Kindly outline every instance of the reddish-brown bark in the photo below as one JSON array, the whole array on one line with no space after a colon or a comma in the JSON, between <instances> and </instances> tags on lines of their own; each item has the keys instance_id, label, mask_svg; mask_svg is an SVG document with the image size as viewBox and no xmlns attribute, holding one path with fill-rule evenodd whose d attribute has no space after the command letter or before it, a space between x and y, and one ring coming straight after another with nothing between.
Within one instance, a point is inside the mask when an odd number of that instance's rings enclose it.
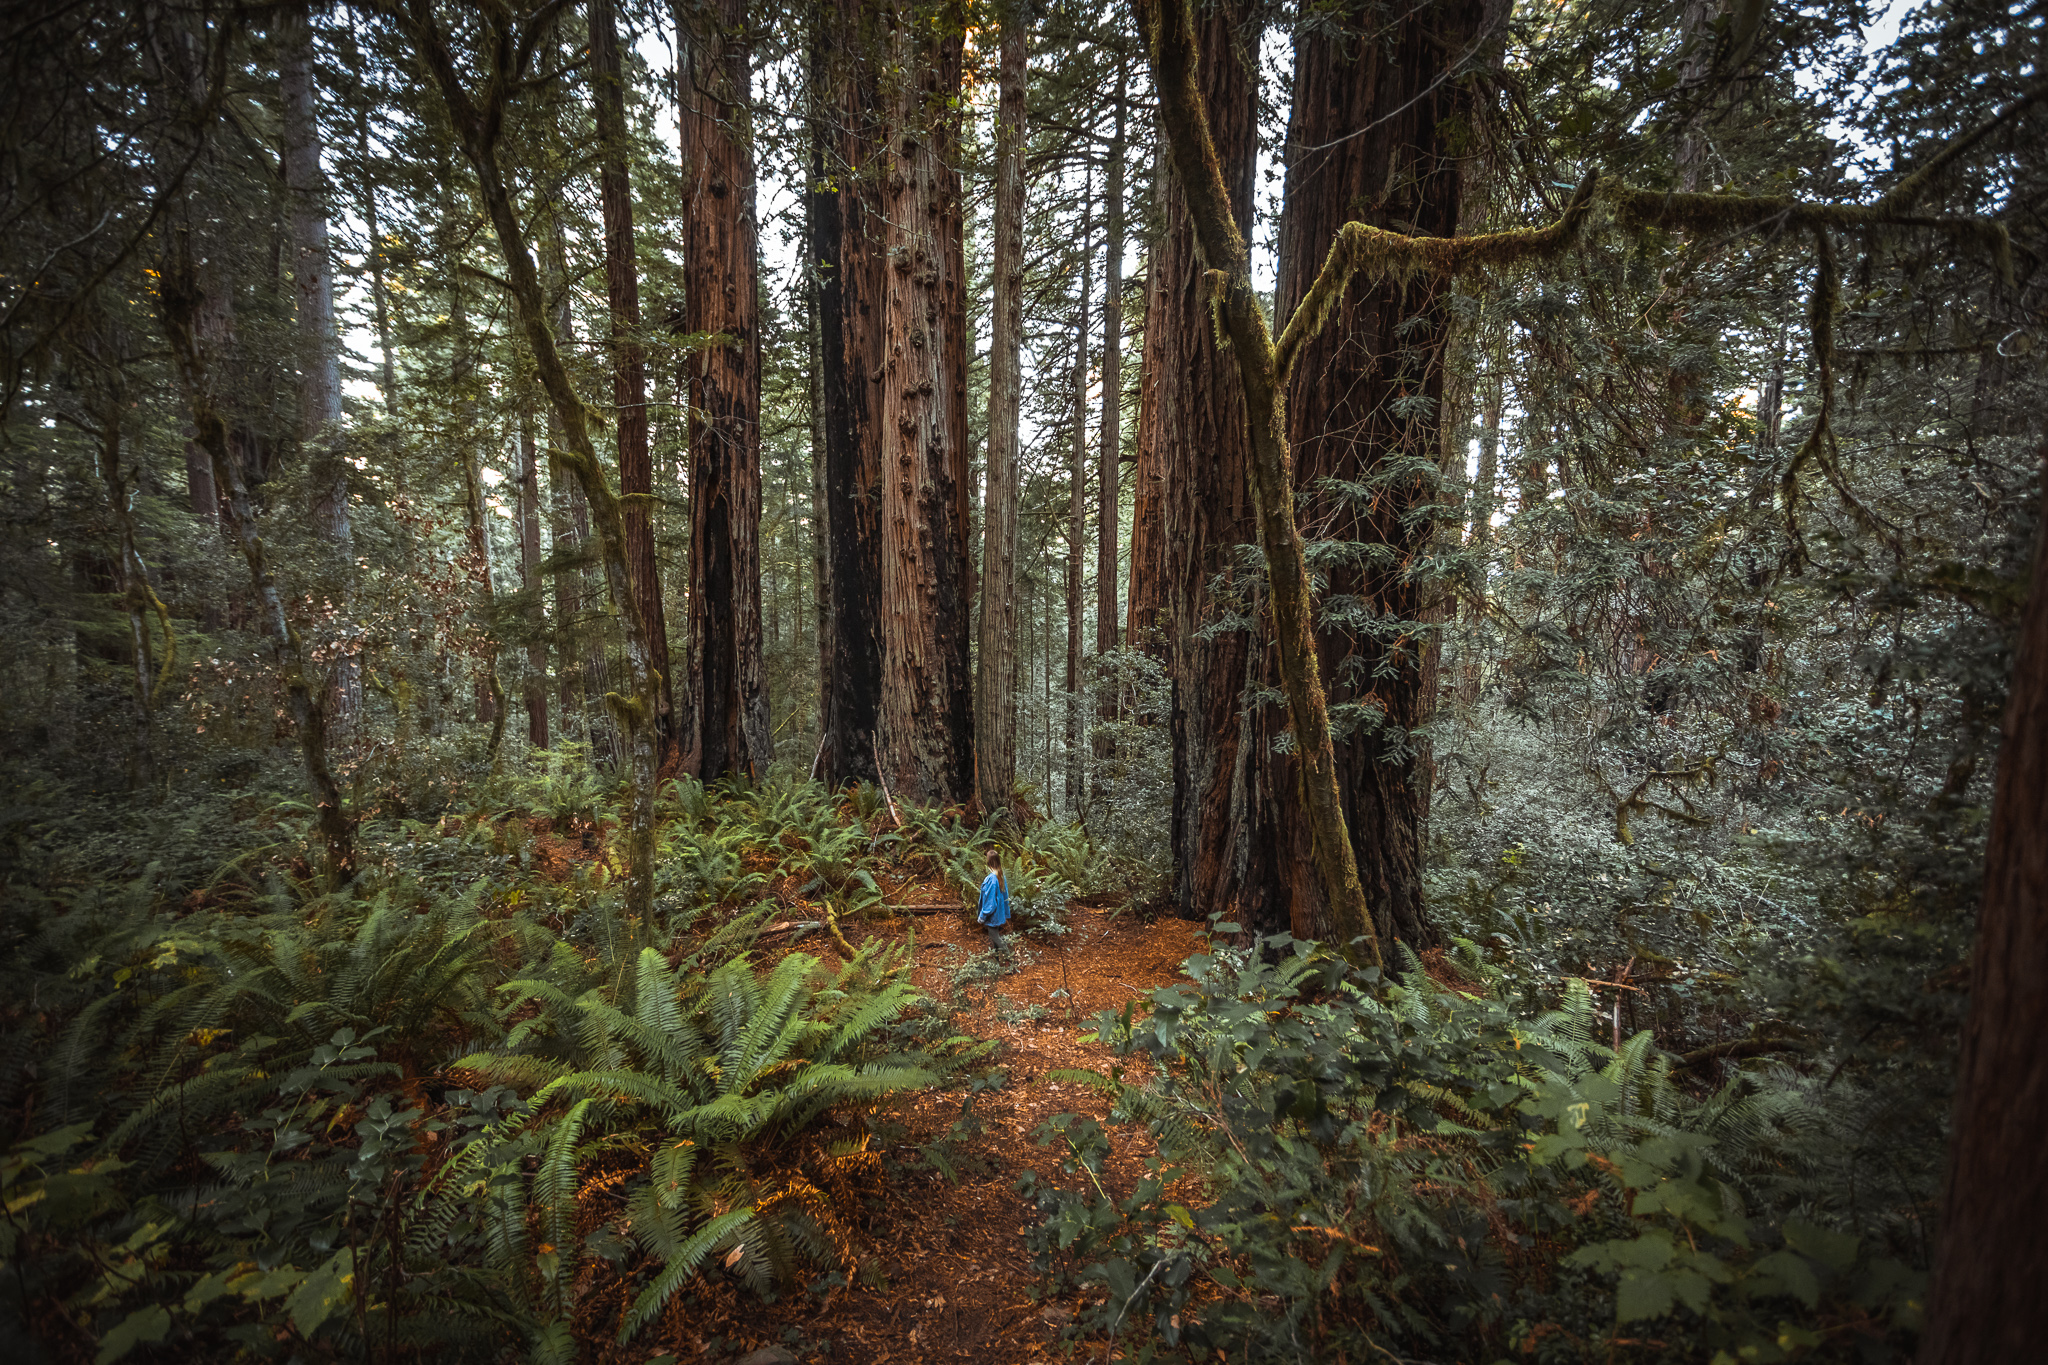
<instances>
[{"instance_id":1,"label":"reddish-brown bark","mask_svg":"<svg viewBox=\"0 0 2048 1365\"><path fill-rule=\"evenodd\" d=\"M638 339L641 317L622 75L613 0L591 0L589 13L596 127L599 141L599 185L605 236L606 281L612 333L613 391L619 483L634 603L649 644L656 673L655 737L663 758L675 752L680 744L661 584L650 502L653 489L648 430L644 349Z\"/></svg>"},{"instance_id":2,"label":"reddish-brown bark","mask_svg":"<svg viewBox=\"0 0 2048 1365\"><path fill-rule=\"evenodd\" d=\"M688 7L688 83L681 117L685 188L686 331L714 337L689 358L691 501L690 635L693 678L685 767L706 779L729 773L764 774L773 756L762 661L760 562L760 370L754 166L747 124L751 82L743 0L711 0Z\"/></svg>"},{"instance_id":3,"label":"reddish-brown bark","mask_svg":"<svg viewBox=\"0 0 2048 1365\"><path fill-rule=\"evenodd\" d=\"M1330 563L1315 639L1322 680L1332 713L1339 786L1359 874L1382 941L1398 938L1420 949L1435 941L1421 902L1419 837L1422 785L1410 732L1424 720L1426 676L1421 587L1408 575L1413 557L1430 542L1437 461L1449 282L1438 275L1347 290L1320 333L1303 342L1285 405L1304 536L1370 545L1372 553ZM1437 130L1462 112L1466 97L1444 68L1470 47L1481 17L1478 0L1455 0L1414 11L1390 34L1362 8L1349 15L1346 29L1321 25L1298 38L1275 316L1293 317L1347 221L1425 235L1450 236L1458 229L1461 177ZM1254 808L1242 912L1250 924L1321 938L1330 933L1329 915L1308 859L1293 757L1274 752L1272 740L1289 728L1284 708L1268 707L1257 717L1260 740L1247 755L1245 800ZM1263 687L1278 686L1277 651L1263 638L1258 666ZM1369 498L1324 488L1326 479L1371 487Z\"/></svg>"},{"instance_id":4,"label":"reddish-brown bark","mask_svg":"<svg viewBox=\"0 0 2048 1365\"><path fill-rule=\"evenodd\" d=\"M972 791L972 680L969 662L971 582L968 541L963 219L956 153L963 17L951 8L936 18L892 13L891 64L894 88L882 194L886 223L881 406L882 458L881 498L882 688L877 740L882 773L896 796L945 805L966 800Z\"/></svg>"},{"instance_id":5,"label":"reddish-brown bark","mask_svg":"<svg viewBox=\"0 0 2048 1365\"><path fill-rule=\"evenodd\" d=\"M1165 232L1153 250L1138 442L1138 516L1133 543L1132 642L1160 641L1172 680L1173 830L1176 900L1182 914L1197 918L1214 911L1233 912L1238 894L1237 851L1245 832L1231 797L1240 740L1239 701L1246 682L1246 634L1240 630L1203 633L1221 614L1246 610L1248 585L1239 548L1257 540L1249 482L1249 446L1244 403L1233 358L1217 346L1204 271L1180 185L1162 164L1158 182ZM1240 232L1249 228L1256 149L1254 85L1238 54L1256 48L1251 4L1234 0L1205 8L1197 20L1198 84Z\"/></svg>"},{"instance_id":6,"label":"reddish-brown bark","mask_svg":"<svg viewBox=\"0 0 2048 1365\"><path fill-rule=\"evenodd\" d=\"M2043 1132L2048 1130L2048 996L2041 988L2048 975L2048 506L2044 506L2018 650L2015 654L1994 794L1983 895L1972 962L1969 1015L1963 1034L1940 1242L1927 1323L1917 1358L1926 1365L1989 1365L2029 1358L2048 1337L2048 1235L2048 1164L2042 1161Z\"/></svg>"},{"instance_id":7,"label":"reddish-brown bark","mask_svg":"<svg viewBox=\"0 0 2048 1365\"><path fill-rule=\"evenodd\" d=\"M879 189L884 163L871 10L859 0L837 0L813 31L812 79L824 108L816 134L821 160L811 205L812 247L819 282L821 378L832 651L819 766L821 775L834 784L877 777L875 736L882 688L880 471L881 451L879 367L884 263Z\"/></svg>"}]
</instances>

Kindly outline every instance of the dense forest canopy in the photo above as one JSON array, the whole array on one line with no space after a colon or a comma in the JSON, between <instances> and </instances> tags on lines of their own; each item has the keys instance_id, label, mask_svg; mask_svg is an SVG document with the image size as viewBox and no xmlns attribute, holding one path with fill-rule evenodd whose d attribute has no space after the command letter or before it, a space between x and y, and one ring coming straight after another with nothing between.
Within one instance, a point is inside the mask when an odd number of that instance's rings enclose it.
<instances>
[{"instance_id":1,"label":"dense forest canopy","mask_svg":"<svg viewBox=\"0 0 2048 1365\"><path fill-rule=\"evenodd\" d=\"M9 0L0 7L0 914L0 1338L10 1359L734 1359L765 1341L720 1326L775 1307L800 1353L861 1360L937 1350L831 1330L889 1287L890 1193L994 1169L1019 1221L1004 1276L1049 1306L1029 1348L1196 1360L2020 1360L2048 1333L2048 1062L2048 616L2040 311L2048 278L2048 16L1991 0L813 1ZM1069 959L1086 916L1175 953L1083 1032ZM1032 1063L992 1001L1036 971L1089 1066ZM935 986L927 949L995 902L1016 931ZM976 1114L1027 1087L1062 1111L1001 1146Z\"/></svg>"}]
</instances>

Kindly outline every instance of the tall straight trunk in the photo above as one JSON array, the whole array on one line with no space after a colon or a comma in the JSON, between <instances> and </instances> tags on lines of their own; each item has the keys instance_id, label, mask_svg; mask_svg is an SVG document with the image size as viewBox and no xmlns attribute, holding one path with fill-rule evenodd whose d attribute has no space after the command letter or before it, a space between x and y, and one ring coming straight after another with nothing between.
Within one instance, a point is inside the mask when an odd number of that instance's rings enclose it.
<instances>
[{"instance_id":1,"label":"tall straight trunk","mask_svg":"<svg viewBox=\"0 0 2048 1365\"><path fill-rule=\"evenodd\" d=\"M717 337L689 358L691 509L690 586L691 720L684 766L706 780L733 772L760 777L774 758L762 658L760 412L761 359L758 315L754 165L747 116L752 87L744 0L691 0L678 12L679 40L688 56L689 85L680 115L685 197L685 329Z\"/></svg>"},{"instance_id":2,"label":"tall straight trunk","mask_svg":"<svg viewBox=\"0 0 2048 1365\"><path fill-rule=\"evenodd\" d=\"M2048 1212L2048 1169L2040 1159L2041 1134L2048 1125L2048 1058L2040 1043L2048 1027L2048 896L2048 694L2048 504L2044 504L2003 725L1970 983L1969 1013L1962 1037L1947 1178L1932 1292L1918 1359L1928 1365L1980 1365L2025 1359L2048 1337L2048 1241L2040 1233Z\"/></svg>"},{"instance_id":3,"label":"tall straight trunk","mask_svg":"<svg viewBox=\"0 0 2048 1365\"><path fill-rule=\"evenodd\" d=\"M810 518L808 544L812 568L813 602L813 642L817 671L816 717L821 741L824 737L831 683L832 625L829 561L830 542L825 475L826 423L821 331L820 278L814 261L806 271L806 340L810 414L809 433ZM805 244L815 241L818 227L814 221L819 182L823 180L822 155L816 137L815 111L812 119L811 185L806 194Z\"/></svg>"},{"instance_id":4,"label":"tall straight trunk","mask_svg":"<svg viewBox=\"0 0 2048 1365\"><path fill-rule=\"evenodd\" d=\"M1431 540L1435 479L1443 447L1437 416L1443 399L1449 282L1437 277L1349 290L1298 352L1284 403L1301 519L1329 538L1376 548L1331 568L1327 593L1355 597L1368 621L1316 622L1313 642L1327 701L1361 718L1332 742L1338 789L1358 875L1381 943L1398 938L1421 950L1436 940L1422 907L1420 841L1425 773L1411 737L1428 712L1423 588L1405 571ZM1441 0L1386 29L1375 11L1353 6L1340 24L1305 31L1297 41L1275 316L1289 319L1309 292L1343 224L1353 220L1425 235L1452 236L1459 225L1460 174L1436 131L1464 112L1466 97L1448 70L1478 35L1480 0ZM1292 724L1287 714L1267 712L1247 779L1265 837L1255 838L1247 891L1251 923L1320 939L1332 936L1334 917L1309 855L1313 830L1299 816L1297 759L1274 752L1270 742ZM1322 491L1325 479L1373 486L1371 501ZM1279 683L1278 660L1268 655L1266 685Z\"/></svg>"},{"instance_id":5,"label":"tall straight trunk","mask_svg":"<svg viewBox=\"0 0 2048 1365\"><path fill-rule=\"evenodd\" d=\"M607 295L610 315L616 443L626 548L633 586L633 605L650 649L655 673L654 730L657 746L664 759L677 753L679 738L660 575L653 530L651 453L649 444L644 348L638 337L641 321L623 81L613 0L590 0L589 15L595 122L598 141L600 198L604 229Z\"/></svg>"},{"instance_id":6,"label":"tall straight trunk","mask_svg":"<svg viewBox=\"0 0 2048 1365\"><path fill-rule=\"evenodd\" d=\"M951 5L933 23L906 10L891 11L892 68L896 75L884 184L886 277L883 307L882 422L884 476L881 482L883 687L877 739L883 773L898 796L935 804L962 802L972 792L972 680L969 668L969 579L965 386L964 225L956 164L964 16Z\"/></svg>"},{"instance_id":7,"label":"tall straight trunk","mask_svg":"<svg viewBox=\"0 0 2048 1365\"><path fill-rule=\"evenodd\" d=\"M1123 299L1122 257L1125 245L1126 112L1128 77L1127 60L1119 58L1112 139L1108 151L1105 209L1106 225L1102 351L1102 394L1097 471L1097 563L1095 649L1100 656L1118 648L1118 598L1119 484L1121 445Z\"/></svg>"},{"instance_id":8,"label":"tall straight trunk","mask_svg":"<svg viewBox=\"0 0 2048 1365\"><path fill-rule=\"evenodd\" d=\"M1027 109L1028 45L1032 17L1029 0L1012 0L1001 16L994 220L993 301L980 615L975 702L976 797L984 812L1010 811L1016 782L1017 698L1017 647L1016 559L1018 551L1019 460L1023 273L1023 222L1026 199L1023 164Z\"/></svg>"},{"instance_id":9,"label":"tall straight trunk","mask_svg":"<svg viewBox=\"0 0 2048 1365\"><path fill-rule=\"evenodd\" d=\"M1131 542L1125 610L1125 639L1129 646L1163 661L1168 657L1167 606L1168 561L1165 520L1167 466L1156 400L1168 340L1162 329L1167 325L1167 300L1158 269L1163 240L1148 249L1143 295L1138 418L1134 439ZM1166 186L1163 177L1155 182L1156 191L1163 196Z\"/></svg>"},{"instance_id":10,"label":"tall straight trunk","mask_svg":"<svg viewBox=\"0 0 2048 1365\"><path fill-rule=\"evenodd\" d=\"M353 562L347 463L342 456L340 434L341 401L339 341L334 308L333 285L310 7L301 0L281 11L279 29L283 146L282 164L289 207L290 259L300 352L300 439L307 453L313 527L330 552L331 569L344 584L352 574ZM327 719L330 741L346 750L355 734L361 703L360 667L345 624L338 639L321 642L334 650L328 686Z\"/></svg>"},{"instance_id":11,"label":"tall straight trunk","mask_svg":"<svg viewBox=\"0 0 2048 1365\"><path fill-rule=\"evenodd\" d=\"M884 151L872 10L860 0L836 0L814 29L810 71L821 109L815 137L831 177L818 176L812 189L812 249L820 283L820 334L832 652L821 765L832 784L878 777L876 739L883 686L880 365L885 263L880 185L888 160Z\"/></svg>"},{"instance_id":12,"label":"tall straight trunk","mask_svg":"<svg viewBox=\"0 0 2048 1365\"><path fill-rule=\"evenodd\" d=\"M1073 424L1069 469L1069 505L1065 586L1066 620L1065 701L1065 764L1067 811L1070 819L1079 817L1084 787L1082 744L1083 712L1083 570L1086 535L1086 501L1089 327L1092 280L1091 231L1092 176L1085 176L1080 241L1082 265L1076 329Z\"/></svg>"},{"instance_id":13,"label":"tall straight trunk","mask_svg":"<svg viewBox=\"0 0 2048 1365\"><path fill-rule=\"evenodd\" d=\"M1248 831L1243 800L1234 801L1248 640L1244 631L1203 632L1219 615L1244 613L1255 586L1239 549L1259 535L1250 490L1250 450L1245 403L1232 354L1218 346L1210 308L1211 290L1179 180L1163 164L1157 175L1165 234L1154 248L1146 336L1147 385L1138 432L1140 498L1152 478L1159 489L1158 593L1141 595L1136 576L1150 547L1134 545L1133 628L1159 630L1171 680L1175 896L1181 915L1199 919L1214 911L1236 912ZM1196 36L1200 54L1197 75L1213 141L1241 234L1249 232L1257 138L1253 76L1236 54L1257 49L1256 8L1249 0L1227 0L1203 9Z\"/></svg>"},{"instance_id":14,"label":"tall straight trunk","mask_svg":"<svg viewBox=\"0 0 2048 1365\"><path fill-rule=\"evenodd\" d=\"M529 744L538 749L548 748L550 740L546 682L548 662L546 624L541 599L541 533L539 503L539 445L530 401L522 400L519 413L520 468L518 482L521 586L527 598L527 666L522 688L523 704L527 713Z\"/></svg>"}]
</instances>

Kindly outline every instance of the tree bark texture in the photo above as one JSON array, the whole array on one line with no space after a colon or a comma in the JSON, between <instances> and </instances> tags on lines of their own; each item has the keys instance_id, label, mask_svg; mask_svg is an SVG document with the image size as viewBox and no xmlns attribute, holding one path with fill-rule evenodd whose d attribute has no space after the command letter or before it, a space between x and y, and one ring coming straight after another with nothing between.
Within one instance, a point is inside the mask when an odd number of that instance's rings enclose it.
<instances>
[{"instance_id":1,"label":"tree bark texture","mask_svg":"<svg viewBox=\"0 0 2048 1365\"><path fill-rule=\"evenodd\" d=\"M1133 547L1132 640L1156 631L1167 661L1172 690L1174 888L1180 914L1197 920L1214 911L1236 914L1249 835L1241 802L1233 803L1248 643L1244 630L1203 631L1223 614L1248 612L1253 582L1239 548L1258 539L1250 491L1247 416L1234 357L1217 345L1204 267L1182 187L1166 163L1157 172L1165 235L1153 248L1137 477L1140 505ZM1228 0L1202 9L1195 37L1200 52L1196 78L1240 235L1249 232L1257 141L1254 80L1241 55L1257 48L1252 4ZM1156 592L1138 580L1147 570L1159 576ZM1143 503L1157 498L1156 522ZM1156 544L1144 539L1156 523Z\"/></svg>"},{"instance_id":2,"label":"tree bark texture","mask_svg":"<svg viewBox=\"0 0 2048 1365\"><path fill-rule=\"evenodd\" d=\"M1128 74L1126 61L1119 60L1113 131L1107 154L1105 211L1106 225L1102 354L1102 393L1097 470L1096 534L1097 538L1095 650L1098 658L1118 648L1118 597L1119 493L1121 449L1123 290L1122 259L1125 243L1126 113ZM1097 720L1106 725L1117 717L1113 690L1105 686L1097 713ZM1112 746L1106 730L1098 733L1091 748L1098 765L1111 756Z\"/></svg>"},{"instance_id":3,"label":"tree bark texture","mask_svg":"<svg viewBox=\"0 0 2048 1365\"><path fill-rule=\"evenodd\" d=\"M752 87L744 0L711 0L688 6L688 29L679 36L690 57L682 123L685 188L686 331L712 337L686 361L689 375L691 499L690 623L693 721L685 767L706 780L731 773L762 776L773 759L762 652L760 525L760 355L754 165L747 112Z\"/></svg>"},{"instance_id":4,"label":"tree bark texture","mask_svg":"<svg viewBox=\"0 0 2048 1365\"><path fill-rule=\"evenodd\" d=\"M880 188L885 164L873 12L860 0L838 0L813 31L812 78L827 112L816 135L829 173L813 186L811 247L820 284L820 322L832 655L820 767L831 784L876 779L876 733L882 692L881 567L881 328L885 266Z\"/></svg>"},{"instance_id":5,"label":"tree bark texture","mask_svg":"<svg viewBox=\"0 0 2048 1365\"><path fill-rule=\"evenodd\" d=\"M1167 472L1156 399L1169 344L1166 295L1161 283L1160 264L1168 237L1150 244L1143 293L1143 325L1140 357L1139 402L1133 459L1131 544L1125 610L1125 640L1130 646L1163 661L1167 659L1167 555L1165 513ZM1156 193L1163 199L1168 197L1169 176L1155 178Z\"/></svg>"},{"instance_id":6,"label":"tree bark texture","mask_svg":"<svg viewBox=\"0 0 2048 1365\"><path fill-rule=\"evenodd\" d=\"M968 480L965 397L964 238L957 156L963 16L950 7L933 21L902 10L893 13L891 117L883 191L886 259L883 312L881 520L883 683L877 741L884 776L896 796L945 806L965 800L973 789Z\"/></svg>"},{"instance_id":7,"label":"tree bark texture","mask_svg":"<svg viewBox=\"0 0 2048 1365\"><path fill-rule=\"evenodd\" d=\"M2048 1336L2048 1239L2048 1165L2042 1162L2042 1133L2048 1130L2048 1053L2041 1044L2048 1022L2048 883L2048 668L2048 505L2044 505L2005 715L1987 849L1984 888L1972 960L1969 1015L1963 1033L1942 1220L1928 1319L1917 1357L1925 1365L1986 1365L2028 1358Z\"/></svg>"},{"instance_id":8,"label":"tree bark texture","mask_svg":"<svg viewBox=\"0 0 2048 1365\"><path fill-rule=\"evenodd\" d=\"M641 324L637 263L621 65L613 0L590 0L589 13L595 122L599 145L599 188L604 227L606 282L611 327L614 421L622 511L634 591L633 604L650 647L656 672L654 729L663 761L676 755L683 740L678 727L659 564L653 529L653 484L648 422L644 349L638 335Z\"/></svg>"},{"instance_id":9,"label":"tree bark texture","mask_svg":"<svg viewBox=\"0 0 2048 1365\"><path fill-rule=\"evenodd\" d=\"M1304 535L1363 548L1331 559L1314 641L1332 717L1338 784L1360 877L1382 942L1397 937L1420 950L1436 941L1421 900L1419 832L1426 775L1410 735L1427 718L1425 594L1410 572L1431 541L1437 485L1450 283L1440 275L1347 290L1320 331L1302 343L1287 394L1286 418ZM1372 9L1353 7L1342 25L1321 25L1298 38L1275 312L1284 320L1302 305L1344 223L1355 220L1413 234L1454 236L1459 223L1459 172L1436 130L1465 111L1466 96L1445 69L1473 44L1481 17L1476 0L1439 0L1401 20L1390 34ZM1245 781L1259 812L1247 882L1247 923L1323 939L1332 929L1307 852L1308 828L1295 814L1298 784L1294 757L1273 751L1289 720L1278 707L1262 711ZM1261 685L1278 686L1277 647L1261 640ZM1327 479L1351 483L1350 492L1329 488Z\"/></svg>"},{"instance_id":10,"label":"tree bark texture","mask_svg":"<svg viewBox=\"0 0 2048 1365\"><path fill-rule=\"evenodd\" d=\"M1087 521L1086 502L1089 324L1092 283L1092 264L1089 215L1092 208L1092 176L1085 182L1080 239L1082 269L1077 307L1073 386L1072 439L1069 468L1069 505L1065 575L1066 618L1064 752L1066 808L1069 818L1078 819L1082 807L1085 775L1082 742L1084 703L1083 681L1084 563Z\"/></svg>"},{"instance_id":11,"label":"tree bark texture","mask_svg":"<svg viewBox=\"0 0 2048 1365\"><path fill-rule=\"evenodd\" d=\"M1329 718L1314 638L1314 604L1302 538L1295 516L1286 415L1288 377L1303 341L1312 336L1327 304L1337 302L1356 267L1357 253L1334 253L1316 279L1314 297L1292 315L1275 342L1252 286L1250 253L1210 131L1199 80L1201 45L1187 4L1144 4L1140 12L1150 37L1164 133L1209 284L1215 319L1229 338L1243 397L1250 448L1250 482L1282 691L1286 694L1299 779L1297 790L1330 938L1344 955L1363 966L1378 967L1384 960L1346 826ZM1305 907L1290 906L1290 921L1298 933L1313 923Z\"/></svg>"},{"instance_id":12,"label":"tree bark texture","mask_svg":"<svg viewBox=\"0 0 2048 1365\"><path fill-rule=\"evenodd\" d=\"M1018 518L1023 274L1023 223L1026 194L1023 174L1030 11L1028 0L1014 0L1002 16L996 149L992 330L980 617L975 700L976 797L983 811L1009 811L1016 783L1017 699L1017 641L1016 564L1019 534Z\"/></svg>"}]
</instances>

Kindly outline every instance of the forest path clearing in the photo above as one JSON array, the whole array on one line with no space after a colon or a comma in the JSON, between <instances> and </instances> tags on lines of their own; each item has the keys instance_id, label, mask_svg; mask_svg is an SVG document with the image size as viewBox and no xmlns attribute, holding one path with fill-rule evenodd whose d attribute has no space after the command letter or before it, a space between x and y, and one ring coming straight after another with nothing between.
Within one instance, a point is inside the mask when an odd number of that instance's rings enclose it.
<instances>
[{"instance_id":1,"label":"forest path clearing","mask_svg":"<svg viewBox=\"0 0 2048 1365\"><path fill-rule=\"evenodd\" d=\"M1081 1040L1097 1011L1120 1008L1178 977L1182 961L1206 944L1199 925L1169 917L1153 922L1077 903L1070 906L1066 935L1029 941L1012 935L1015 970L991 977L962 969L986 952L985 934L965 911L947 910L845 927L849 938L916 936L917 986L952 1009L955 1029L1001 1045L986 1064L1007 1077L1002 1085L974 1097L968 1130L947 1148L957 1184L920 1157L917 1150L941 1139L961 1116L962 1091L916 1095L884 1109L884 1179L866 1218L860 1282L823 1298L798 1290L769 1305L731 1287L681 1296L687 1329L634 1354L641 1361L667 1349L679 1361L738 1361L759 1348L781 1345L798 1362L852 1362L856 1365L961 1360L998 1365L1053 1359L1073 1306L1029 1297L1036 1284L1024 1235L1038 1218L1014 1187L1022 1170L1053 1174L1057 1155L1032 1143L1031 1134L1045 1119L1065 1111L1105 1119L1109 1100L1089 1086L1048 1080L1048 1073L1069 1067L1108 1071L1112 1054L1102 1043ZM1132 1188L1152 1147L1142 1130L1118 1128L1107 1183L1119 1195ZM891 901L922 906L954 903L935 880L904 887ZM838 956L814 933L798 945L837 966ZM782 947L764 939L764 959Z\"/></svg>"}]
</instances>

